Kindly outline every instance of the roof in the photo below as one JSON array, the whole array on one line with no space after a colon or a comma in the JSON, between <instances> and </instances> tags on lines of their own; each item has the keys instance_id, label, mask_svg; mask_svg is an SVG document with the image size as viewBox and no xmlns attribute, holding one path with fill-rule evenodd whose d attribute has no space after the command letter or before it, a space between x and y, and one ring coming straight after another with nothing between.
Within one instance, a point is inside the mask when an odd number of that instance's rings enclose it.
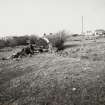
<instances>
[{"instance_id":1,"label":"roof","mask_svg":"<svg viewBox=\"0 0 105 105\"><path fill-rule=\"evenodd\" d=\"M105 32L105 30L103 29L99 29L95 30L95 32Z\"/></svg>"}]
</instances>

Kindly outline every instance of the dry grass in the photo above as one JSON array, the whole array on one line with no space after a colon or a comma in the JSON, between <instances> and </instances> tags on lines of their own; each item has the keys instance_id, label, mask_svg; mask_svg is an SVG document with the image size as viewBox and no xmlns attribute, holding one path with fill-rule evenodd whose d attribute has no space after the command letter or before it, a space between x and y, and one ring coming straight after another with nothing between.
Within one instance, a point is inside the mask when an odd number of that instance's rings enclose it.
<instances>
[{"instance_id":1,"label":"dry grass","mask_svg":"<svg viewBox=\"0 0 105 105\"><path fill-rule=\"evenodd\" d=\"M28 57L23 59L19 61L5 60L0 60L0 105L104 105L105 103L105 59L104 55L105 51L105 43L91 43L93 44L88 44L81 48L81 46L77 46L72 48L67 49L63 52L68 52L70 55L66 57L53 55L51 54L43 53L45 54L34 55L34 56L30 58ZM1 56L7 54L5 55L12 53L10 52L0 52Z\"/></svg>"}]
</instances>

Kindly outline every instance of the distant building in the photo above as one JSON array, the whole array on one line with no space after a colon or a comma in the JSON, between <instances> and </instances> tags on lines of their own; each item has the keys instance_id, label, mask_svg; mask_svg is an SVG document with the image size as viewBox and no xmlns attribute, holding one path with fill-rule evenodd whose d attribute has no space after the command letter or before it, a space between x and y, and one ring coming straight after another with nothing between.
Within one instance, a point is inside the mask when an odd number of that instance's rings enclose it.
<instances>
[{"instance_id":1,"label":"distant building","mask_svg":"<svg viewBox=\"0 0 105 105\"><path fill-rule=\"evenodd\" d=\"M105 36L105 30L101 29L98 29L94 31L94 35L99 36Z\"/></svg>"},{"instance_id":2,"label":"distant building","mask_svg":"<svg viewBox=\"0 0 105 105\"><path fill-rule=\"evenodd\" d=\"M93 32L91 30L87 30L85 34L86 35L93 35Z\"/></svg>"},{"instance_id":3,"label":"distant building","mask_svg":"<svg viewBox=\"0 0 105 105\"><path fill-rule=\"evenodd\" d=\"M53 35L53 33L49 33L49 35Z\"/></svg>"}]
</instances>

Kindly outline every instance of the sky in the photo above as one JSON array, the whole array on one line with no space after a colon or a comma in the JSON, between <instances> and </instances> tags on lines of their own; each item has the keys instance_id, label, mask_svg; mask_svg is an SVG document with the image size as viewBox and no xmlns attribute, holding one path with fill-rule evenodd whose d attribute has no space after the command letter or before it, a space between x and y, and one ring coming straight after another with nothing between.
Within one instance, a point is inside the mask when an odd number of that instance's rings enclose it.
<instances>
[{"instance_id":1,"label":"sky","mask_svg":"<svg viewBox=\"0 0 105 105\"><path fill-rule=\"evenodd\" d=\"M84 31L89 30L101 29L105 29L105 0L0 0L0 36L15 35L34 34L40 35L44 33L50 33L57 32L61 30L65 30L72 33L80 33L82 29L81 26L82 28L81 22L82 24L82 17L83 15L84 25Z\"/></svg>"}]
</instances>

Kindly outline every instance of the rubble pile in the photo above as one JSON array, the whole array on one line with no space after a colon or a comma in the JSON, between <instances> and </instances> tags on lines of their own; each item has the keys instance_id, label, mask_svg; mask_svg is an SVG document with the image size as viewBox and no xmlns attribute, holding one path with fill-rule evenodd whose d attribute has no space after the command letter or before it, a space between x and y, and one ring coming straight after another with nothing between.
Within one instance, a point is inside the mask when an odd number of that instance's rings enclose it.
<instances>
[{"instance_id":1,"label":"rubble pile","mask_svg":"<svg viewBox=\"0 0 105 105\"><path fill-rule=\"evenodd\" d=\"M22 50L12 54L8 59L20 58L28 56L32 56L32 55L41 53L46 52L48 52L48 49L44 49L44 47L42 46L37 46L30 44L32 45L29 45L21 49Z\"/></svg>"}]
</instances>

